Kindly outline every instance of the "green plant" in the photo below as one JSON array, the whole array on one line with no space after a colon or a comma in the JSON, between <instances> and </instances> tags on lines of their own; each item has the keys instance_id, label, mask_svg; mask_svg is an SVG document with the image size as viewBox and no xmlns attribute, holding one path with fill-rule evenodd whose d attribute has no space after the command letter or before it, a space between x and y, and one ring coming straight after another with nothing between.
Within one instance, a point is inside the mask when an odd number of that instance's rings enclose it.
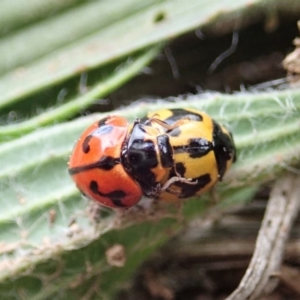
<instances>
[{"instance_id":1,"label":"green plant","mask_svg":"<svg viewBox=\"0 0 300 300\"><path fill-rule=\"evenodd\" d=\"M179 1L123 1L117 9L107 1L89 2L74 1L54 2L51 9L41 6L38 1L32 1L29 8L16 1L7 2L1 11L8 15L0 20L9 27L10 34L1 33L0 52L2 58L0 88L0 106L3 126L0 127L0 189L1 193L0 232L0 294L3 299L74 299L99 293L103 299L110 299L118 287L117 283L123 283L143 260L184 226L178 219L176 208L163 206L143 212L134 210L128 212L121 218L105 210L100 213L100 221L96 223L90 203L82 199L67 173L67 161L75 140L87 125L107 114L94 114L69 121L92 103L95 99L104 97L143 70L158 53L165 41L197 27L222 22L231 30L232 20L241 20L244 12L249 10L254 13L261 9L262 0L249 8L247 0L233 1L210 1L208 5L199 0L188 2L183 8ZM299 117L300 101L300 89L228 95L213 93L193 96L181 101L142 104L114 111L115 115L120 113L131 121L150 110L165 107L193 107L204 110L217 120L230 126L233 132L238 151L238 160L217 191L222 202L247 201L256 190L259 183L269 181L299 163L300 147ZM105 251L116 244L124 245L126 261L124 268L117 268L107 263ZM187 201L182 211L186 221L204 212L209 202L206 197ZM77 90L81 73L90 71L91 77L86 94L78 94ZM61 24L70 31L79 18L81 23L68 40L61 31ZM67 86L69 91L66 97L59 101L55 98ZM225 4L228 14L220 14ZM102 18L92 12L102 11ZM49 28L53 29L51 40L49 33ZM37 108L41 108L42 112L36 115ZM295 7L299 4L295 1L290 1ZM23 20L29 9L29 18ZM17 11L23 11L23 15L18 16Z\"/></svg>"}]
</instances>

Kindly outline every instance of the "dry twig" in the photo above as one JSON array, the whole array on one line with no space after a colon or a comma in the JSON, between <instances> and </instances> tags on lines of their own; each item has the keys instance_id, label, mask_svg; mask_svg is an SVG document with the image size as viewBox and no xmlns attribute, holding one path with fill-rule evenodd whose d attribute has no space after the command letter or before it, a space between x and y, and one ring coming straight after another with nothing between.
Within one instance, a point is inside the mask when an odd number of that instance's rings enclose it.
<instances>
[{"instance_id":1,"label":"dry twig","mask_svg":"<svg viewBox=\"0 0 300 300\"><path fill-rule=\"evenodd\" d=\"M300 177L293 174L288 174L277 180L271 193L270 197L263 221L259 232L254 253L249 266L238 287L226 300L258 299L261 295L270 293L276 286L278 282L278 277L274 275L279 273L286 241L289 235L292 224L298 213L300 206Z\"/></svg>"}]
</instances>

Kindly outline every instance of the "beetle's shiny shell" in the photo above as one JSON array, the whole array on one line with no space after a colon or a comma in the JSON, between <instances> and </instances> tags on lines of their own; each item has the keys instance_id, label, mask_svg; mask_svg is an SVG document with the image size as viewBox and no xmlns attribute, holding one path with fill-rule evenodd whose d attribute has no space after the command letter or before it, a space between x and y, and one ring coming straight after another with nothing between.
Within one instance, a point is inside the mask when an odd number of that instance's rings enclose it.
<instances>
[{"instance_id":1,"label":"beetle's shiny shell","mask_svg":"<svg viewBox=\"0 0 300 300\"><path fill-rule=\"evenodd\" d=\"M139 185L124 169L120 159L123 143L127 136L129 124L125 118L117 116L110 116L99 121L88 127L77 142L74 148L69 161L69 172L80 191L86 196L97 201L104 206L113 207L129 207L134 205L142 198L142 192Z\"/></svg>"}]
</instances>

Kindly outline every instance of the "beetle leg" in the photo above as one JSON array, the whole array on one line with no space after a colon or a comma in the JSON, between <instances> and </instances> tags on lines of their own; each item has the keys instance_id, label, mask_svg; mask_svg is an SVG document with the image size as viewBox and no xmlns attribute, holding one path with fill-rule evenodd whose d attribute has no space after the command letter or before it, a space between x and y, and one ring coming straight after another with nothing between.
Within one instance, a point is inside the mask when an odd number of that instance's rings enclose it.
<instances>
[{"instance_id":1,"label":"beetle leg","mask_svg":"<svg viewBox=\"0 0 300 300\"><path fill-rule=\"evenodd\" d=\"M181 182L192 185L196 185L198 182L198 180L194 181L193 180L192 178L186 178L178 176L173 176L175 177L170 178L161 188L162 191L168 189L173 183L177 182Z\"/></svg>"},{"instance_id":2,"label":"beetle leg","mask_svg":"<svg viewBox=\"0 0 300 300\"><path fill-rule=\"evenodd\" d=\"M165 128L169 131L184 124L188 121L190 121L191 120L187 117L184 117L181 119L175 122L174 124L170 125L163 121L157 118L153 117L146 121L148 122L152 122L156 123Z\"/></svg>"}]
</instances>

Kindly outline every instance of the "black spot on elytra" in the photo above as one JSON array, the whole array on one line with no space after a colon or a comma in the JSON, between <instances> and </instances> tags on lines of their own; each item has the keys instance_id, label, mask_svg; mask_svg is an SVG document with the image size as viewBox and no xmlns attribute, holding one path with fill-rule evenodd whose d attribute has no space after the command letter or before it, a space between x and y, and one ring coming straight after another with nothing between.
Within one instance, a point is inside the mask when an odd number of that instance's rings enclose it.
<instances>
[{"instance_id":1,"label":"black spot on elytra","mask_svg":"<svg viewBox=\"0 0 300 300\"><path fill-rule=\"evenodd\" d=\"M194 138L196 139L191 139L189 140L188 149L189 156L192 158L199 158L205 155L212 150L213 146L213 144L209 141L203 138Z\"/></svg>"},{"instance_id":2,"label":"black spot on elytra","mask_svg":"<svg viewBox=\"0 0 300 300\"><path fill-rule=\"evenodd\" d=\"M169 117L163 120L165 122L169 125L171 125L175 123L177 121L182 119L183 118L187 118L194 121L203 121L203 117L201 114L201 113L192 112L184 109L170 109L170 110L172 113L173 114ZM149 119L146 115L145 117L141 118L141 122L146 124Z\"/></svg>"},{"instance_id":3,"label":"black spot on elytra","mask_svg":"<svg viewBox=\"0 0 300 300\"><path fill-rule=\"evenodd\" d=\"M103 156L100 160L90 164L71 168L68 170L70 175L74 175L84 171L95 169L99 169L107 171L111 170L115 165L120 164L120 158L115 158L108 156Z\"/></svg>"},{"instance_id":4,"label":"black spot on elytra","mask_svg":"<svg viewBox=\"0 0 300 300\"><path fill-rule=\"evenodd\" d=\"M204 156L213 149L213 144L205 139L201 138L196 138L192 139L189 139L188 143L185 145L181 145L175 146L173 147L174 153L188 153L190 158L199 158Z\"/></svg>"},{"instance_id":5,"label":"black spot on elytra","mask_svg":"<svg viewBox=\"0 0 300 300\"><path fill-rule=\"evenodd\" d=\"M91 149L89 144L91 139L95 136L101 136L107 134L108 134L113 130L113 126L112 125L108 125L102 124L101 126L97 128L89 135L85 138L82 144L82 150L85 154L89 153Z\"/></svg>"},{"instance_id":6,"label":"black spot on elytra","mask_svg":"<svg viewBox=\"0 0 300 300\"><path fill-rule=\"evenodd\" d=\"M97 182L95 181L91 181L89 187L93 194L103 197L109 198L115 206L120 207L127 207L122 202L126 195L126 194L124 191L120 190L114 190L113 192L107 193L103 193L99 190L99 186Z\"/></svg>"},{"instance_id":7,"label":"black spot on elytra","mask_svg":"<svg viewBox=\"0 0 300 300\"><path fill-rule=\"evenodd\" d=\"M96 167L106 171L108 171L114 168L115 165L120 164L120 160L119 158L115 158L108 156L104 156L97 162L97 166Z\"/></svg>"},{"instance_id":8,"label":"black spot on elytra","mask_svg":"<svg viewBox=\"0 0 300 300\"><path fill-rule=\"evenodd\" d=\"M82 144L82 150L85 154L89 153L90 149L89 143L92 138L92 135L88 135L84 140Z\"/></svg>"},{"instance_id":9,"label":"black spot on elytra","mask_svg":"<svg viewBox=\"0 0 300 300\"><path fill-rule=\"evenodd\" d=\"M171 116L165 120L164 121L169 124L172 124L179 120L183 118L187 118L194 121L203 121L203 117L199 112L199 114L182 109L172 109L172 116Z\"/></svg>"},{"instance_id":10,"label":"black spot on elytra","mask_svg":"<svg viewBox=\"0 0 300 300\"><path fill-rule=\"evenodd\" d=\"M235 147L233 141L229 135L223 132L221 126L217 123L214 121L213 123L214 127L213 131L214 147L214 151L218 167L218 173L221 180L226 170L227 162L229 160L233 159L234 162L236 158L236 152Z\"/></svg>"},{"instance_id":11,"label":"black spot on elytra","mask_svg":"<svg viewBox=\"0 0 300 300\"><path fill-rule=\"evenodd\" d=\"M105 125L106 121L111 117L108 117L110 116L106 117L98 121L98 127L100 127L104 125Z\"/></svg>"}]
</instances>

